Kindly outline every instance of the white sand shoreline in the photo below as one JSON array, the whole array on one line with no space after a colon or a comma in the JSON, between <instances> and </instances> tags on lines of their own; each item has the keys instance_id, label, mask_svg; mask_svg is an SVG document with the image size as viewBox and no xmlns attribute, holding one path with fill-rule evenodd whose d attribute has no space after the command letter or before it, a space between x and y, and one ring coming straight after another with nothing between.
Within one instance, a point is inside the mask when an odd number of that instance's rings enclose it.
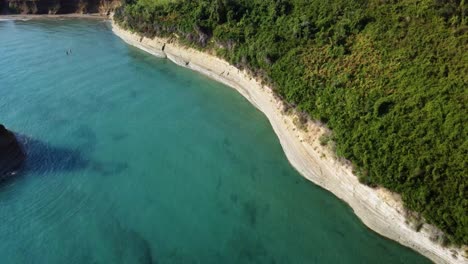
<instances>
[{"instance_id":1,"label":"white sand shoreline","mask_svg":"<svg viewBox=\"0 0 468 264\"><path fill-rule=\"evenodd\" d=\"M10 20L17 21L40 20L45 20L52 19L50 20L63 19L100 19L107 20L108 16L97 13L85 14L70 13L72 14L42 14L40 15L26 14L0 15L0 21L5 21Z\"/></svg>"},{"instance_id":2,"label":"white sand shoreline","mask_svg":"<svg viewBox=\"0 0 468 264\"><path fill-rule=\"evenodd\" d=\"M328 190L351 206L357 216L370 228L378 233L413 249L437 263L467 263L467 259L463 257L463 249L451 247L443 247L429 238L433 235L434 227L424 224L418 233L407 224L403 206L397 195L383 189L373 189L360 183L350 167L338 161L329 149L319 144L319 138L327 129L309 120L306 131L297 128L294 119L294 115L284 114L282 102L276 98L270 88L264 86L245 72L214 56L179 45L175 42L170 42L166 39L158 38L150 39L134 34L119 27L112 23L112 29L114 33L127 43L143 50L155 56L168 59L181 66L194 70L235 89L266 115L279 139L283 149L291 164L305 177L316 184Z\"/></svg>"}]
</instances>

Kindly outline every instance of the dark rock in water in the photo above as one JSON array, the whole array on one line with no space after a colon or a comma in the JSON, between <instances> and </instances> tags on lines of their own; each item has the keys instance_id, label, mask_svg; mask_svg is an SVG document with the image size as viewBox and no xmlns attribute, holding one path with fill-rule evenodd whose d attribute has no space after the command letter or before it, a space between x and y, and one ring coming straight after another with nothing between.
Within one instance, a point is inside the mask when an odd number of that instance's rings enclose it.
<instances>
[{"instance_id":1,"label":"dark rock in water","mask_svg":"<svg viewBox=\"0 0 468 264\"><path fill-rule=\"evenodd\" d=\"M3 125L0 125L0 181L11 175L13 172L19 168L25 159L25 155L14 134L6 129Z\"/></svg>"}]
</instances>

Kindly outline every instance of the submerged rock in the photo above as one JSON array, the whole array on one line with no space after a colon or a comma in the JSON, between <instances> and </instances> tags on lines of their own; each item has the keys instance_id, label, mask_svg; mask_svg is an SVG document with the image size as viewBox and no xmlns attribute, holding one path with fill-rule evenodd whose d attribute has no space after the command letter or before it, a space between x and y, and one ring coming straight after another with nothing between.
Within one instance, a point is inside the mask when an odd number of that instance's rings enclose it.
<instances>
[{"instance_id":1,"label":"submerged rock","mask_svg":"<svg viewBox=\"0 0 468 264\"><path fill-rule=\"evenodd\" d=\"M25 158L25 155L14 134L6 129L3 125L0 124L0 181L11 175L14 171L20 167Z\"/></svg>"}]
</instances>

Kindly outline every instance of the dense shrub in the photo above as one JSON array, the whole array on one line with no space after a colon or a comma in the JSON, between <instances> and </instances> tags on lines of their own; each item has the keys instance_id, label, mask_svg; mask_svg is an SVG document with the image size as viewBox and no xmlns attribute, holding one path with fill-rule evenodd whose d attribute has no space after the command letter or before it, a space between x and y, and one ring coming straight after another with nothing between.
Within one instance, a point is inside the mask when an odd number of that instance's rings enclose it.
<instances>
[{"instance_id":1,"label":"dense shrub","mask_svg":"<svg viewBox=\"0 0 468 264\"><path fill-rule=\"evenodd\" d=\"M468 145L467 135L468 63L468 31L465 0L407 0L393 1L371 0L210 0L188 1L128 0L126 4L117 12L115 18L121 25L149 36L168 36L176 32L182 42L199 49L211 49L234 65L245 68L267 80L280 97L312 117L326 122L333 131L338 154L349 159L355 164L359 178L367 184L383 186L401 194L407 207L420 213L429 221L444 230L451 241L468 245L468 167L467 163Z\"/></svg>"}]
</instances>

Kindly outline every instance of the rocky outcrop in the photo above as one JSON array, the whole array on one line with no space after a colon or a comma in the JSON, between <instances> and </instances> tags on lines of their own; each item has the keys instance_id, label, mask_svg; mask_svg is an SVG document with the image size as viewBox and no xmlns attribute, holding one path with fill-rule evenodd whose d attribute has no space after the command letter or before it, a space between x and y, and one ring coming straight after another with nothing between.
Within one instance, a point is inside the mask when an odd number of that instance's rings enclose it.
<instances>
[{"instance_id":1,"label":"rocky outcrop","mask_svg":"<svg viewBox=\"0 0 468 264\"><path fill-rule=\"evenodd\" d=\"M14 134L6 129L3 125L0 125L0 181L4 179L21 166L25 158L25 155Z\"/></svg>"},{"instance_id":2,"label":"rocky outcrop","mask_svg":"<svg viewBox=\"0 0 468 264\"><path fill-rule=\"evenodd\" d=\"M78 13L82 14L87 13L93 13L108 14L120 5L120 0L0 0L0 6L4 6L2 13L27 14L63 14Z\"/></svg>"},{"instance_id":3,"label":"rocky outcrop","mask_svg":"<svg viewBox=\"0 0 468 264\"><path fill-rule=\"evenodd\" d=\"M0 14L1 14L5 13L8 8L7 8L8 6L5 0L0 0Z\"/></svg>"}]
</instances>

